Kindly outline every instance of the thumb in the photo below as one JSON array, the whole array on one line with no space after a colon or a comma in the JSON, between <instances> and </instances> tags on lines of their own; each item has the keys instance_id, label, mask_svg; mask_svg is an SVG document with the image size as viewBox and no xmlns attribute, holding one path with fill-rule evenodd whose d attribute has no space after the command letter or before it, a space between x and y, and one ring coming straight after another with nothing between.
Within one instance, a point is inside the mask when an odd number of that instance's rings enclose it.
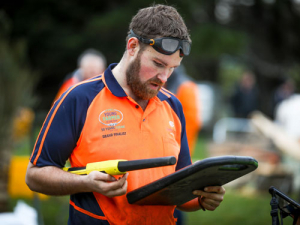
<instances>
[{"instance_id":1,"label":"thumb","mask_svg":"<svg viewBox=\"0 0 300 225\"><path fill-rule=\"evenodd\" d=\"M95 180L110 181L116 181L116 178L108 174L101 172L97 171L93 171L90 174L95 177L94 178Z\"/></svg>"}]
</instances>

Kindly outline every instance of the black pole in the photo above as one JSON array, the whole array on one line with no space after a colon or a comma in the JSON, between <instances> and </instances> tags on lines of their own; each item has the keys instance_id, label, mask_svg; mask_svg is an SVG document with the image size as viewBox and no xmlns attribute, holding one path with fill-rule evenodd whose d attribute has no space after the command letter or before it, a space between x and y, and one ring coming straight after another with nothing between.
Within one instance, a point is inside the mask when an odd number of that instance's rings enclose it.
<instances>
[{"instance_id":1,"label":"black pole","mask_svg":"<svg viewBox=\"0 0 300 225\"><path fill-rule=\"evenodd\" d=\"M279 225L278 210L278 204L279 204L274 192L273 188L272 186L269 190L269 191L272 195L272 198L270 202L271 207L271 211L270 215L272 216L272 225Z\"/></svg>"},{"instance_id":2,"label":"black pole","mask_svg":"<svg viewBox=\"0 0 300 225\"><path fill-rule=\"evenodd\" d=\"M118 163L118 167L119 171L124 172L128 171L144 169L156 167L166 166L170 165L174 165L176 162L176 158L172 156L168 156L170 157L163 157L146 159L136 160L125 161L121 161Z\"/></svg>"}]
</instances>

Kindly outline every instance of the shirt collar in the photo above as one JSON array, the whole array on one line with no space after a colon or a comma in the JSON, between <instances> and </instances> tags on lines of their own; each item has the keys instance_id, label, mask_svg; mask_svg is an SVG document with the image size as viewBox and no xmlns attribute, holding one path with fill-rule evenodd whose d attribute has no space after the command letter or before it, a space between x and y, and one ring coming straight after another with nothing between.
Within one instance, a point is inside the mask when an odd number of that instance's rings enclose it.
<instances>
[{"instance_id":1,"label":"shirt collar","mask_svg":"<svg viewBox=\"0 0 300 225\"><path fill-rule=\"evenodd\" d=\"M114 76L112 72L112 69L118 64L116 63L112 63L114 64L110 64L108 68L105 70L104 75L104 80L108 89L112 92L112 94L118 97L127 97L126 93L117 81Z\"/></svg>"}]
</instances>

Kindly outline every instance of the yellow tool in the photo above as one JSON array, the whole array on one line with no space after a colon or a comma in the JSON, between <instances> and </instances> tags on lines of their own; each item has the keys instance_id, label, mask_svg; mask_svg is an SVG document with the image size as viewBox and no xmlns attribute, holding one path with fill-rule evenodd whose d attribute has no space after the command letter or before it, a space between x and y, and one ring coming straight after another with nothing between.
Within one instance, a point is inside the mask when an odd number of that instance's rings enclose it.
<instances>
[{"instance_id":1,"label":"yellow tool","mask_svg":"<svg viewBox=\"0 0 300 225\"><path fill-rule=\"evenodd\" d=\"M65 171L70 172L75 174L84 175L88 174L93 171L98 171L106 173L112 175L120 175L124 174L128 171L144 169L163 166L174 165L176 162L176 158L172 156L168 156L170 157L163 157L146 159L136 160L132 160L128 161L123 159L117 160L110 160L99 162L89 163L84 167L73 167L69 168L65 167L62 169Z\"/></svg>"}]
</instances>

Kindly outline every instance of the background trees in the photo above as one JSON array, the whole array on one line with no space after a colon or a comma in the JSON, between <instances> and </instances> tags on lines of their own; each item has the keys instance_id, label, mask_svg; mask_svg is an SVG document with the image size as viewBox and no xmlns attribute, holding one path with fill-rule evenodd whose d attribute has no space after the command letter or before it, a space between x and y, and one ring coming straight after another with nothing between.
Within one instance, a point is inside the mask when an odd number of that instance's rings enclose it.
<instances>
[{"instance_id":1,"label":"background trees","mask_svg":"<svg viewBox=\"0 0 300 225\"><path fill-rule=\"evenodd\" d=\"M7 210L8 201L9 199L7 186L8 182L8 174L10 162L13 143L13 121L17 113L20 112L20 107L28 106L33 100L32 95L32 90L35 79L34 73L30 73L25 55L26 49L26 45L21 39L10 41L9 37L11 28L11 24L3 12L0 12L0 212Z\"/></svg>"},{"instance_id":2,"label":"background trees","mask_svg":"<svg viewBox=\"0 0 300 225\"><path fill-rule=\"evenodd\" d=\"M175 0L169 3L175 5L183 16L191 32L193 42L192 55L184 60L188 72L198 80L208 80L220 83L221 63L226 57L235 63L248 67L254 71L262 91L261 107L264 112L272 117L271 94L285 76L294 76L298 73L299 49L299 5L298 1L290 0L285 1L263 0L203 0L199 1L189 0L183 1ZM60 82L64 79L65 75L75 68L78 55L85 49L90 47L97 48L105 54L109 63L118 61L121 57L125 47L125 40L127 28L131 18L139 8L153 4L151 0L143 1L130 0L122 1L115 0L107 2L90 0L82 1L69 1L59 2L52 0L22 0L18 1L7 1L0 4L1 12L7 15L13 27L8 37L9 42L18 39L22 39L26 48L26 55L30 67L39 74L39 82L35 91L41 99L35 108L49 109Z\"/></svg>"}]
</instances>

